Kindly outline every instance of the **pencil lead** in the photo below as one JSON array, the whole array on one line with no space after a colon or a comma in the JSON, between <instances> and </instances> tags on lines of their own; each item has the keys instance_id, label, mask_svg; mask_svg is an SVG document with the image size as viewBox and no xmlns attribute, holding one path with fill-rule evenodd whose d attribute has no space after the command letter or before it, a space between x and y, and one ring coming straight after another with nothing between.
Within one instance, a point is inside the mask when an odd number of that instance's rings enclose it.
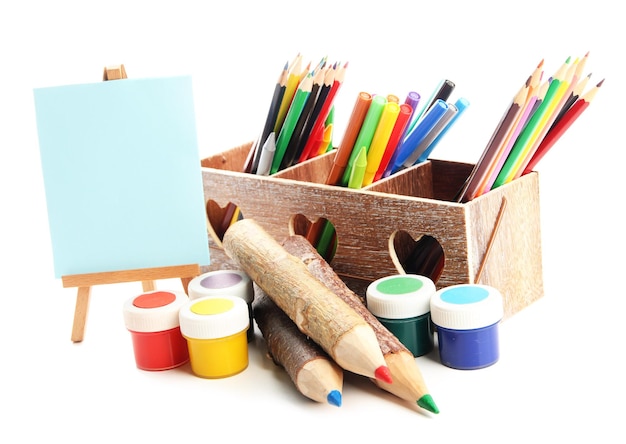
<instances>
[{"instance_id":1,"label":"pencil lead","mask_svg":"<svg viewBox=\"0 0 626 444\"><path fill-rule=\"evenodd\" d=\"M379 366L375 371L375 378L383 382L390 384L393 382L389 368L386 366Z\"/></svg>"},{"instance_id":2,"label":"pencil lead","mask_svg":"<svg viewBox=\"0 0 626 444\"><path fill-rule=\"evenodd\" d=\"M427 394L421 397L417 402L418 406L433 413L438 414L439 410L434 401L431 395Z\"/></svg>"},{"instance_id":3,"label":"pencil lead","mask_svg":"<svg viewBox=\"0 0 626 444\"><path fill-rule=\"evenodd\" d=\"M595 86L600 87L601 87L605 79L603 79Z\"/></svg>"},{"instance_id":4,"label":"pencil lead","mask_svg":"<svg viewBox=\"0 0 626 444\"><path fill-rule=\"evenodd\" d=\"M335 406L340 407L342 403L342 397L341 393L337 390L332 390L327 396L328 403Z\"/></svg>"}]
</instances>

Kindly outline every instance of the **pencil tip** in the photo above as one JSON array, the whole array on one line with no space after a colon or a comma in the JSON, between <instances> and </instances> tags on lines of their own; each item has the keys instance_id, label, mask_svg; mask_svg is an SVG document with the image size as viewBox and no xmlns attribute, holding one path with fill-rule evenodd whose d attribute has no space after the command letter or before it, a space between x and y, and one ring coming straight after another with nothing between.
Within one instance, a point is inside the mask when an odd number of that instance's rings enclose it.
<instances>
[{"instance_id":1,"label":"pencil tip","mask_svg":"<svg viewBox=\"0 0 626 444\"><path fill-rule=\"evenodd\" d=\"M439 410L434 401L431 395L427 394L421 397L417 402L418 406L433 413L438 414Z\"/></svg>"},{"instance_id":2,"label":"pencil tip","mask_svg":"<svg viewBox=\"0 0 626 444\"><path fill-rule=\"evenodd\" d=\"M381 366L376 369L375 374L375 378L383 382L390 384L393 382L389 368L386 366Z\"/></svg>"},{"instance_id":3,"label":"pencil tip","mask_svg":"<svg viewBox=\"0 0 626 444\"><path fill-rule=\"evenodd\" d=\"M595 86L599 87L602 86L603 83L605 79L603 79Z\"/></svg>"},{"instance_id":4,"label":"pencil tip","mask_svg":"<svg viewBox=\"0 0 626 444\"><path fill-rule=\"evenodd\" d=\"M329 404L339 407L341 406L342 402L342 397L341 393L337 390L332 390L327 396L327 400Z\"/></svg>"}]
</instances>

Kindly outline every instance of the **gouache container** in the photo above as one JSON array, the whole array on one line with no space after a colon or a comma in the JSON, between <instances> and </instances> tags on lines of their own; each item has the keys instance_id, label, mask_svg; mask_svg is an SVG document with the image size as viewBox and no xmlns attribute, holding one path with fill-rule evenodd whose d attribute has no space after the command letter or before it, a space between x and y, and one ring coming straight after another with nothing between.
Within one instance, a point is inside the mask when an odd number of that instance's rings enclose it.
<instances>
[{"instance_id":1,"label":"gouache container","mask_svg":"<svg viewBox=\"0 0 626 444\"><path fill-rule=\"evenodd\" d=\"M224 378L240 373L248 367L248 345L246 333L249 327L249 319L246 301L238 297L225 295L223 296L206 296L190 301L182 307L179 313L180 326L182 335L186 338L189 352L191 368L195 375L205 378Z\"/></svg>"},{"instance_id":2,"label":"gouache container","mask_svg":"<svg viewBox=\"0 0 626 444\"><path fill-rule=\"evenodd\" d=\"M437 290L432 280L427 277L413 274L401 274L381 278L369 284L366 293L366 303L369 311L416 357L429 353L434 348L434 336L430 316L430 300Z\"/></svg>"},{"instance_id":3,"label":"gouache container","mask_svg":"<svg viewBox=\"0 0 626 444\"><path fill-rule=\"evenodd\" d=\"M153 371L168 370L179 366L189 361L189 354L186 340L182 335L179 325L179 309L190 300L184 292L158 291L151 291L129 299L124 303L123 312L126 329L130 330L136 364L139 369Z\"/></svg>"},{"instance_id":4,"label":"gouache container","mask_svg":"<svg viewBox=\"0 0 626 444\"><path fill-rule=\"evenodd\" d=\"M254 329L252 303L254 299L254 295L253 282L246 273L238 270L215 270L200 275L191 280L188 286L188 290L189 298L193 300L206 296L221 296L223 295L241 297L248 305L249 328L247 334L247 339L249 343L254 337Z\"/></svg>"},{"instance_id":5,"label":"gouache container","mask_svg":"<svg viewBox=\"0 0 626 444\"><path fill-rule=\"evenodd\" d=\"M503 315L503 299L501 293L496 289L490 286L475 284L461 284L443 288L437 291L431 300L431 318L437 330L438 346L441 362L447 367L464 370L478 369L490 366L499 360L499 339L498 328Z\"/></svg>"}]
</instances>

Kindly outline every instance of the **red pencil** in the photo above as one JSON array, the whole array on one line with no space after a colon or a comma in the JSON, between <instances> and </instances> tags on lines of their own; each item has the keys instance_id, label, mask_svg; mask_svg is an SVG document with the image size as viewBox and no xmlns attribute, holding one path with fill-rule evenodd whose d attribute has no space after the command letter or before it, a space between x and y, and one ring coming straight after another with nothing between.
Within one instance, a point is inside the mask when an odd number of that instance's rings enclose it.
<instances>
[{"instance_id":1,"label":"red pencil","mask_svg":"<svg viewBox=\"0 0 626 444\"><path fill-rule=\"evenodd\" d=\"M313 156L314 152L313 148L317 146L315 142L317 138L320 138L323 132L324 124L332 107L334 99L345 78L345 72L348 66L347 62L343 67L339 68L335 76L333 84L324 102L324 104L319 114L316 119L312 130L299 158L299 162L303 162Z\"/></svg>"},{"instance_id":2,"label":"red pencil","mask_svg":"<svg viewBox=\"0 0 626 444\"><path fill-rule=\"evenodd\" d=\"M527 174L533 170L537 164L560 138L564 133L591 103L595 96L604 82L604 78L596 85L578 99L568 110L557 123L546 135L524 170L523 174Z\"/></svg>"}]
</instances>

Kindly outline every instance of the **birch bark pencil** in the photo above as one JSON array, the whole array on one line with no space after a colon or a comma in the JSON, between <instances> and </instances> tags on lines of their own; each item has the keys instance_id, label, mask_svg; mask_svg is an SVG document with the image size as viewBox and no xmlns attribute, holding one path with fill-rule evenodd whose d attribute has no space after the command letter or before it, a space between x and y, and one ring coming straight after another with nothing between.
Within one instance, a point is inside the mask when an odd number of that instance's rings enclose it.
<instances>
[{"instance_id":1,"label":"birch bark pencil","mask_svg":"<svg viewBox=\"0 0 626 444\"><path fill-rule=\"evenodd\" d=\"M325 402L340 407L342 399L343 371L316 343L306 337L280 308L267 296L265 292L255 285L255 297L252 304L254 316L258 326L265 340L269 355L276 364L284 368L299 392L310 399L321 403Z\"/></svg>"},{"instance_id":2,"label":"birch bark pencil","mask_svg":"<svg viewBox=\"0 0 626 444\"><path fill-rule=\"evenodd\" d=\"M316 342L343 368L354 373L383 381L391 384L392 380L374 331L368 323L352 308L344 301L338 297L311 274L301 260L291 255L253 219L243 219L229 227L224 236L223 243L225 253L239 265L262 290L284 311L300 330Z\"/></svg>"},{"instance_id":3,"label":"birch bark pencil","mask_svg":"<svg viewBox=\"0 0 626 444\"><path fill-rule=\"evenodd\" d=\"M323 259L303 236L295 235L286 239L282 244L286 251L302 260L312 274L335 294L351 306L371 325L374 330L393 379L393 384L388 384L378 381L373 381L379 387L405 400L415 403L420 407L434 413L439 413L439 409L430 395L416 362L411 352L371 314L362 301L336 274L330 265Z\"/></svg>"}]
</instances>

